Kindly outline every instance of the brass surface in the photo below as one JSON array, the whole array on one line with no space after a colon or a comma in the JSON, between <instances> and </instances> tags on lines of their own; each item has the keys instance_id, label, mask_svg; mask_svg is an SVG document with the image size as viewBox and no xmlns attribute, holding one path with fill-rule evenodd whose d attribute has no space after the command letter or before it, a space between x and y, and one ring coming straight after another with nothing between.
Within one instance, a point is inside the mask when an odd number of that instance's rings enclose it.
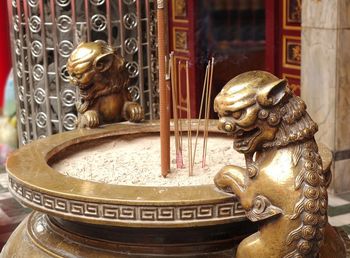
<instances>
[{"instance_id":1,"label":"brass surface","mask_svg":"<svg viewBox=\"0 0 350 258\"><path fill-rule=\"evenodd\" d=\"M286 80L281 80L269 73L260 71L255 71L242 74L229 81L215 99L214 107L219 116L219 128L233 136L234 148L245 155L246 167L226 166L215 176L215 183L220 189L236 194L251 221L260 221L260 228L258 232L243 240L240 244L237 251L237 258L247 258L254 257L270 258L274 257L279 258L304 257L341 258L346 256L343 240L327 222L327 188L331 179L330 168L330 154L322 162L319 149L314 139L314 135L317 130L317 124L312 121L306 111L306 105L300 98L293 95L289 88Z\"/></svg>"},{"instance_id":2,"label":"brass surface","mask_svg":"<svg viewBox=\"0 0 350 258\"><path fill-rule=\"evenodd\" d=\"M82 149L85 143L94 144L122 135L145 134L159 134L159 122L148 122L140 124L117 124L95 129L81 129L51 136L34 142L21 148L10 156L7 163L7 170L9 174L9 189L19 201L36 210L59 217L81 222L106 225L134 227L186 227L216 225L246 220L244 212L233 196L217 190L214 185L210 185L178 187L149 187L106 184L82 180L64 175L50 167L48 161L69 150ZM216 128L216 121L211 121L209 131L213 134L225 135ZM187 130L186 121L182 121L183 130ZM137 173L135 170L129 173Z\"/></svg>"},{"instance_id":3,"label":"brass surface","mask_svg":"<svg viewBox=\"0 0 350 258\"><path fill-rule=\"evenodd\" d=\"M105 42L100 40L79 44L69 57L67 64L67 70L70 76L70 82L79 89L81 99L76 102L76 107L79 114L77 124L81 128L87 127L92 128L97 127L102 124L124 121L139 122L144 119L144 111L140 104L133 102L130 93L127 88L129 80L128 72L125 66L125 62L123 58L117 54L116 50Z\"/></svg>"}]
</instances>

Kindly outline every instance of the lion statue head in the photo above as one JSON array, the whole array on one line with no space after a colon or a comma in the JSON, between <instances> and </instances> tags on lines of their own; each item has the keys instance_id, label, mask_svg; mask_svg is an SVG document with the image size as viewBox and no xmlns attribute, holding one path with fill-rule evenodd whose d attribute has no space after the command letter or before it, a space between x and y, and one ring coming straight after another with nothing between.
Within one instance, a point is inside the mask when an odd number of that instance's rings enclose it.
<instances>
[{"instance_id":1,"label":"lion statue head","mask_svg":"<svg viewBox=\"0 0 350 258\"><path fill-rule=\"evenodd\" d=\"M252 153L262 148L277 147L285 146L293 142L309 139L317 132L318 128L316 123L312 121L306 110L306 105L300 98L294 95L288 87L288 82L284 79L280 79L270 73L262 71L251 71L239 75L228 82L214 100L214 110L219 114L219 129L233 135L234 141L234 147L237 151L245 154Z\"/></svg>"},{"instance_id":2,"label":"lion statue head","mask_svg":"<svg viewBox=\"0 0 350 258\"><path fill-rule=\"evenodd\" d=\"M127 87L129 78L128 73L125 67L125 62L123 58L117 54L116 50L104 41L100 40L97 40L93 42L84 42L78 45L76 49L72 53L69 58L67 64L67 70L70 76L71 83L79 88L81 95L83 99L90 99L94 97L96 93L107 88L113 88L113 91L120 91L124 88Z\"/></svg>"}]
</instances>

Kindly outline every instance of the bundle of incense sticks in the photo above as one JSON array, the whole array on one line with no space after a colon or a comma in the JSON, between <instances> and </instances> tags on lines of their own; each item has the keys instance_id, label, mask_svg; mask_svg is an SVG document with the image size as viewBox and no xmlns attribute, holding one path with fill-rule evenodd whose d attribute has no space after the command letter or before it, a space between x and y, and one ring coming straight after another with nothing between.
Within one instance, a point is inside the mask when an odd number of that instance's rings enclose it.
<instances>
[{"instance_id":1,"label":"bundle of incense sticks","mask_svg":"<svg viewBox=\"0 0 350 258\"><path fill-rule=\"evenodd\" d=\"M204 102L205 104L204 126L203 137L203 146L202 163L202 167L205 167L206 155L207 144L208 132L208 126L210 110L210 103L212 84L213 72L214 62L214 58L212 58L212 60L208 62L208 64L206 68L204 81L203 84L202 94L201 98L200 109L198 118L198 122L196 130L196 134L195 141L193 158L191 166L194 167L197 147L199 133L199 129L202 117L203 108Z\"/></svg>"},{"instance_id":2,"label":"bundle of incense sticks","mask_svg":"<svg viewBox=\"0 0 350 258\"><path fill-rule=\"evenodd\" d=\"M181 120L179 120L178 106L179 102L179 95L178 88L176 84L177 80L176 81L175 63L173 51L170 55L169 62L169 72L170 76L171 84L173 111L174 130L175 138L176 161L176 163L177 168L184 168L183 158L182 153L182 131ZM179 90L181 94L181 89L179 86ZM181 99L181 95L180 96L180 100ZM180 110L180 114L181 116L181 112Z\"/></svg>"},{"instance_id":3,"label":"bundle of incense sticks","mask_svg":"<svg viewBox=\"0 0 350 258\"><path fill-rule=\"evenodd\" d=\"M194 150L192 153L192 136L191 99L189 77L189 61L180 61L179 65L183 65L185 62L186 78L186 101L187 125L188 147L188 163L189 175L192 176L194 167L200 126L202 118L203 110L204 108L204 118L203 141L202 163L202 167L205 167L206 161L209 123L210 107L214 62L214 57L208 63L206 69L202 92L200 108L194 146ZM171 52L169 60L169 72L171 80L174 125L176 156L176 162L177 168L184 168L182 148L182 127L181 112L183 108L180 103L183 98L181 91L181 80L182 82L181 74L176 74L176 64L174 60L174 54Z\"/></svg>"},{"instance_id":4,"label":"bundle of incense sticks","mask_svg":"<svg viewBox=\"0 0 350 258\"><path fill-rule=\"evenodd\" d=\"M203 169L206 165L207 146L208 138L209 117L210 113L212 85L213 76L214 64L214 57L212 57L211 62L209 60L208 67L209 65L208 72L208 79L207 77L206 82L205 89L206 87L205 99L206 103L205 104L205 113L204 117L205 121L204 127L203 138L203 142L202 163L202 167ZM203 103L201 103L202 107ZM204 95L204 90L203 93Z\"/></svg>"},{"instance_id":5,"label":"bundle of incense sticks","mask_svg":"<svg viewBox=\"0 0 350 258\"><path fill-rule=\"evenodd\" d=\"M186 89L187 109L187 126L188 134L187 132L188 144L188 162L189 176L193 176L192 156L192 133L191 122L192 124L191 117L191 101L190 94L189 75L189 64L187 60L186 62Z\"/></svg>"}]
</instances>

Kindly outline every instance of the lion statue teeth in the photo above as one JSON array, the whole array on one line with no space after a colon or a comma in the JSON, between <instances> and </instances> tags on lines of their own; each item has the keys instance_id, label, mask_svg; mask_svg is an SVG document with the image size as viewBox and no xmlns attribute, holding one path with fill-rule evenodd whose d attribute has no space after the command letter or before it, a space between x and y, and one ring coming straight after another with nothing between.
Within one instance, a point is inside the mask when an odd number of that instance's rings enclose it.
<instances>
[{"instance_id":1,"label":"lion statue teeth","mask_svg":"<svg viewBox=\"0 0 350 258\"><path fill-rule=\"evenodd\" d=\"M347 257L344 242L335 229L328 224L327 209L327 188L331 179L329 168L322 168L322 162L314 136L318 129L317 125L310 117L306 111L306 104L298 97L293 95L286 80L280 79L269 73L261 71L253 71L239 75L227 83L215 99L214 108L219 116L219 128L233 136L235 150L245 155L246 163L246 168L230 165L223 168L214 179L216 186L222 190L232 192L237 196L246 212L247 217L252 221L260 221L260 227L259 231L243 240L238 246L236 258L282 258L308 257L339 258Z\"/></svg>"},{"instance_id":2,"label":"lion statue teeth","mask_svg":"<svg viewBox=\"0 0 350 258\"><path fill-rule=\"evenodd\" d=\"M131 95L127 88L129 80L128 72L125 67L125 62L123 58L117 54L116 50L103 41L99 40L92 42L86 42L82 43L73 51L68 60L67 65L67 70L70 76L70 82L79 89L81 99L75 103L79 115L77 123L78 128L93 128L103 124L123 121L127 120L131 122L141 122L144 118L144 111L140 104L132 101Z\"/></svg>"}]
</instances>

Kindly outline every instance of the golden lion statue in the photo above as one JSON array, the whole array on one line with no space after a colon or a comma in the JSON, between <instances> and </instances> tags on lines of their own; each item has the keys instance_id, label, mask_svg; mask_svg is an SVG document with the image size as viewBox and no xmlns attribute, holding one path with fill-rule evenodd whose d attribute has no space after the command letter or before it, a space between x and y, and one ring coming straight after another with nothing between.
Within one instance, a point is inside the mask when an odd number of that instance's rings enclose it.
<instances>
[{"instance_id":1,"label":"golden lion statue","mask_svg":"<svg viewBox=\"0 0 350 258\"><path fill-rule=\"evenodd\" d=\"M124 59L115 52L117 51L103 41L99 40L92 42L82 43L73 51L68 60L67 64L67 68L72 84L79 88L81 100L76 103L77 110L79 114L77 125L81 128L86 127L90 128L97 127L102 124L128 120L132 122L140 122L144 117L143 108L137 103L132 101L130 93L127 88L129 79L128 72L125 67Z\"/></svg>"},{"instance_id":2,"label":"golden lion statue","mask_svg":"<svg viewBox=\"0 0 350 258\"><path fill-rule=\"evenodd\" d=\"M214 108L219 116L219 128L232 135L234 140L234 148L245 155L246 163L246 168L230 165L223 168L215 177L215 185L225 191L232 192L237 196L246 212L247 217L252 221L260 221L260 228L258 232L246 238L239 244L236 258L307 258L311 257L330 258L341 258L346 257L345 243L335 229L328 224L327 209L327 189L331 178L329 169L323 169L322 162L314 136L318 128L306 111L306 104L298 97L293 95L289 88L286 80L281 80L271 74L261 71L253 71L239 75L227 83L215 99Z\"/></svg>"}]
</instances>

